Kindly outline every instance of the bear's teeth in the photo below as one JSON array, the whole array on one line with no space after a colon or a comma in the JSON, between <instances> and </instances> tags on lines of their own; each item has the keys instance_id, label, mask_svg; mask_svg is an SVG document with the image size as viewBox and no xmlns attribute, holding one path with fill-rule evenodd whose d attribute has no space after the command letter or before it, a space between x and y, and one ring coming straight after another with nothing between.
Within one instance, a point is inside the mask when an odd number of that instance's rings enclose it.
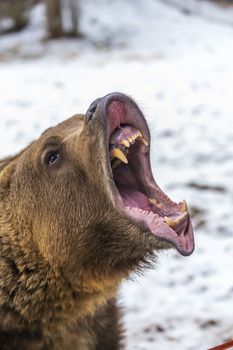
<instances>
[{"instance_id":1,"label":"bear's teeth","mask_svg":"<svg viewBox=\"0 0 233 350\"><path fill-rule=\"evenodd\" d=\"M130 143L126 140L121 140L120 143L121 144L128 148L130 147Z\"/></svg>"},{"instance_id":2,"label":"bear's teeth","mask_svg":"<svg viewBox=\"0 0 233 350\"><path fill-rule=\"evenodd\" d=\"M171 219L166 216L164 218L164 222L168 224L170 227L175 228L176 228L179 223L184 220L188 217L188 212L186 211L174 220Z\"/></svg>"},{"instance_id":3,"label":"bear's teeth","mask_svg":"<svg viewBox=\"0 0 233 350\"><path fill-rule=\"evenodd\" d=\"M177 224L184 220L188 217L188 213L186 210L185 212L178 217L177 217L175 221L176 221Z\"/></svg>"},{"instance_id":4,"label":"bear's teeth","mask_svg":"<svg viewBox=\"0 0 233 350\"><path fill-rule=\"evenodd\" d=\"M188 211L188 208L186 200L183 200L180 210L183 214L184 213Z\"/></svg>"},{"instance_id":5,"label":"bear's teeth","mask_svg":"<svg viewBox=\"0 0 233 350\"><path fill-rule=\"evenodd\" d=\"M115 148L111 150L111 155L114 157L119 159L126 164L128 163L128 161L126 157L122 151L119 148Z\"/></svg>"},{"instance_id":6,"label":"bear's teeth","mask_svg":"<svg viewBox=\"0 0 233 350\"><path fill-rule=\"evenodd\" d=\"M176 221L172 220L165 216L164 218L164 222L170 226L172 228L176 228L177 224Z\"/></svg>"},{"instance_id":7,"label":"bear's teeth","mask_svg":"<svg viewBox=\"0 0 233 350\"><path fill-rule=\"evenodd\" d=\"M148 146L148 142L142 137L137 138L145 145Z\"/></svg>"}]
</instances>

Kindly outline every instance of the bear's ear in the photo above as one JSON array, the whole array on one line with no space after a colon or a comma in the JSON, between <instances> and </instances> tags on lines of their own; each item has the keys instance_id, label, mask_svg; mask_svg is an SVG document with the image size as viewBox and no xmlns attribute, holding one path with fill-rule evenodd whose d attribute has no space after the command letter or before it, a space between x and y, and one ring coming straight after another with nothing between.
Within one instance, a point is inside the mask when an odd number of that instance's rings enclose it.
<instances>
[{"instance_id":1,"label":"bear's ear","mask_svg":"<svg viewBox=\"0 0 233 350\"><path fill-rule=\"evenodd\" d=\"M1 197L6 191L10 186L11 181L11 177L14 170L13 162L17 157L18 156L14 156L12 157L8 157L2 160L0 160L0 200L1 198Z\"/></svg>"},{"instance_id":2,"label":"bear's ear","mask_svg":"<svg viewBox=\"0 0 233 350\"><path fill-rule=\"evenodd\" d=\"M13 157L8 157L2 160L0 160L0 174L1 172L4 168L6 166L15 158Z\"/></svg>"},{"instance_id":3,"label":"bear's ear","mask_svg":"<svg viewBox=\"0 0 233 350\"><path fill-rule=\"evenodd\" d=\"M5 190L9 189L11 181L12 176L15 170L17 159L30 147L32 143L18 153L12 156L4 158L5 159L0 160L0 197L2 193L5 193Z\"/></svg>"}]
</instances>

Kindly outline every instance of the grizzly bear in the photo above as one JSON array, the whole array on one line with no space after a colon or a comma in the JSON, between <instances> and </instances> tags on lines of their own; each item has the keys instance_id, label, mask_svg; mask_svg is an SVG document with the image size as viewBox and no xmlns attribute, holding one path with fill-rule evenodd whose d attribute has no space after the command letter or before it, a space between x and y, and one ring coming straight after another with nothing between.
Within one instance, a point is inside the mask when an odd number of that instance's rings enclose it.
<instances>
[{"instance_id":1,"label":"grizzly bear","mask_svg":"<svg viewBox=\"0 0 233 350\"><path fill-rule=\"evenodd\" d=\"M122 93L112 93L93 102L85 115L76 115L54 127L48 129L36 140L18 154L0 161L0 350L112 350L123 349L121 317L116 302L118 288L121 281L127 279L130 273L140 271L155 261L160 250L175 246L182 255L190 255L194 248L193 232L186 202L173 202L159 187L153 177L150 162L150 135L148 126L140 109L132 99Z\"/></svg>"}]
</instances>

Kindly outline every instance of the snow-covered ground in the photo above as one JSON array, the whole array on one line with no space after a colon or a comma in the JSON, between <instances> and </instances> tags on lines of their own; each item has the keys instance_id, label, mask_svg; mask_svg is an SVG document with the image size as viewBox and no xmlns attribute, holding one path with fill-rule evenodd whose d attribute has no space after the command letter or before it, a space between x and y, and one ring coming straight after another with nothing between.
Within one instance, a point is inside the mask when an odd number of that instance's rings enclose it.
<instances>
[{"instance_id":1,"label":"snow-covered ground","mask_svg":"<svg viewBox=\"0 0 233 350\"><path fill-rule=\"evenodd\" d=\"M40 134L45 128L62 120L77 112L85 112L92 100L111 91L121 91L133 96L145 112L151 128L153 147L152 162L157 181L168 194L176 200L186 198L193 214L196 237L196 250L190 258L184 258L175 252L163 252L154 270L146 272L145 277L136 277L136 281L125 282L119 300L125 307L125 322L127 330L127 349L132 350L178 350L205 349L233 338L233 274L232 270L233 248L233 181L233 29L230 25L228 12L221 8L221 21L210 21L216 13L216 8L206 2L204 9L188 15L160 1L152 0L143 1L117 0L82 1L82 29L87 38L78 42L71 40L51 43L40 40L45 36L43 8L39 5L33 12L30 27L21 33L0 38L0 157L14 153Z\"/></svg>"}]
</instances>

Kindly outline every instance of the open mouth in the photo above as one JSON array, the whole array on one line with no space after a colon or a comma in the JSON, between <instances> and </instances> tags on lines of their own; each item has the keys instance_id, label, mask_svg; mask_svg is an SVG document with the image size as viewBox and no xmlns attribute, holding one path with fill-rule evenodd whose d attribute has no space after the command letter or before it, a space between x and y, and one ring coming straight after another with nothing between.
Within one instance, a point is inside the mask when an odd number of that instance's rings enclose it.
<instances>
[{"instance_id":1,"label":"open mouth","mask_svg":"<svg viewBox=\"0 0 233 350\"><path fill-rule=\"evenodd\" d=\"M112 179L113 177L113 191L116 203L119 209L131 220L147 230L158 238L173 244L181 254L186 256L191 254L194 249L194 240L192 226L188 211L187 205L185 201L178 203L172 201L159 187L154 179L151 168L150 161L150 134L148 126L142 113L136 104L131 99L124 95L115 93L105 96L104 110L106 125L106 146L109 153L109 163Z\"/></svg>"}]
</instances>

